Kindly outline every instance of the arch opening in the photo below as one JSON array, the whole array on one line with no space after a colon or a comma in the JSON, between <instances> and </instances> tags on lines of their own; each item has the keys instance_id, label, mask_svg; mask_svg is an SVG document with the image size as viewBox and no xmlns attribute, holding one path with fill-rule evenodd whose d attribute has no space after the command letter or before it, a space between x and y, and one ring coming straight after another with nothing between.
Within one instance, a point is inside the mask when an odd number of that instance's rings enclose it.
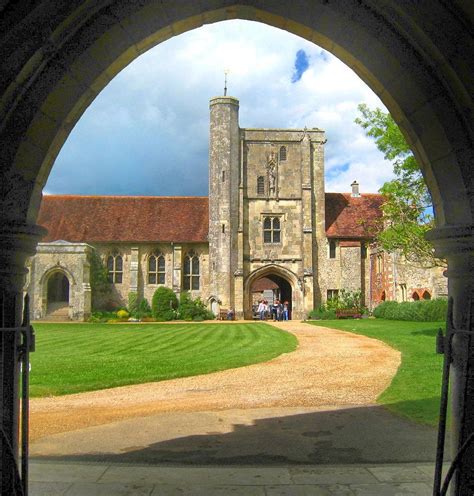
<instances>
[{"instance_id":1,"label":"arch opening","mask_svg":"<svg viewBox=\"0 0 474 496\"><path fill-rule=\"evenodd\" d=\"M54 271L48 278L46 284L46 312L47 316L56 315L67 316L68 312L70 295L70 283L68 278L64 272L60 271Z\"/></svg>"},{"instance_id":2,"label":"arch opening","mask_svg":"<svg viewBox=\"0 0 474 496\"><path fill-rule=\"evenodd\" d=\"M276 304L286 305L288 309L288 318L291 319L292 297L292 289L291 285L284 277L270 273L255 280L251 286L250 291L252 314L253 319L259 318L258 311L258 306L261 300L267 301L270 309L267 316L273 320L283 320L283 314L279 312L283 310L283 306L276 312Z\"/></svg>"}]
</instances>

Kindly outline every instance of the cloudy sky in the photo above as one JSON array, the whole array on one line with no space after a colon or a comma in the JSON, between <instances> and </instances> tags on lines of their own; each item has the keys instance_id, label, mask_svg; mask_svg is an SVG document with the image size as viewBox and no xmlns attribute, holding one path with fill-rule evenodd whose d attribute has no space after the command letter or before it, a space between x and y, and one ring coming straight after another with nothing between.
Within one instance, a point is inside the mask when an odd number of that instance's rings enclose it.
<instances>
[{"instance_id":1,"label":"cloudy sky","mask_svg":"<svg viewBox=\"0 0 474 496\"><path fill-rule=\"evenodd\" d=\"M364 102L371 106L384 108L379 99L353 72L332 55L313 44L286 32L257 23L245 21L227 21L194 30L162 43L137 59L120 73L101 93L86 111L71 133L57 159L45 189L45 193L58 194L177 195L208 195L208 164L209 98L223 94L224 71L228 70L228 94L240 99L240 127L317 128L326 130L326 191L350 191L350 184L355 178L360 182L362 192L376 192L384 182L392 177L392 168L355 122L358 104Z\"/></svg>"}]
</instances>

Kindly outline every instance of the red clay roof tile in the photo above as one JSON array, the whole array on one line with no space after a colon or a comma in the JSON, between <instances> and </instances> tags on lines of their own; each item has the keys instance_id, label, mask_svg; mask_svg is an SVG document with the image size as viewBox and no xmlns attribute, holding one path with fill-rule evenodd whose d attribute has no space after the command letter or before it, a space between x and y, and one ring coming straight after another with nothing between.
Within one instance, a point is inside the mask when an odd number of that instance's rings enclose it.
<instances>
[{"instance_id":1,"label":"red clay roof tile","mask_svg":"<svg viewBox=\"0 0 474 496\"><path fill-rule=\"evenodd\" d=\"M102 196L62 195L44 195L37 222L49 230L43 242L61 240L77 242L207 242L209 225L208 214L208 197ZM328 237L352 239L369 238L373 237L381 216L380 206L382 202L382 196L377 194L365 194L360 197L353 197L348 193L326 193L326 231Z\"/></svg>"},{"instance_id":2,"label":"red clay roof tile","mask_svg":"<svg viewBox=\"0 0 474 496\"><path fill-rule=\"evenodd\" d=\"M373 238L377 232L382 214L380 209L384 198L379 194L363 194L359 197L352 197L350 193L326 193L326 233L328 237L335 238Z\"/></svg>"},{"instance_id":3,"label":"red clay roof tile","mask_svg":"<svg viewBox=\"0 0 474 496\"><path fill-rule=\"evenodd\" d=\"M208 230L208 197L155 197L133 196L87 196L65 195L47 195L43 197L37 223L47 228L48 234L42 241L66 240L72 242L114 242L119 241L142 242L207 242Z\"/></svg>"}]
</instances>

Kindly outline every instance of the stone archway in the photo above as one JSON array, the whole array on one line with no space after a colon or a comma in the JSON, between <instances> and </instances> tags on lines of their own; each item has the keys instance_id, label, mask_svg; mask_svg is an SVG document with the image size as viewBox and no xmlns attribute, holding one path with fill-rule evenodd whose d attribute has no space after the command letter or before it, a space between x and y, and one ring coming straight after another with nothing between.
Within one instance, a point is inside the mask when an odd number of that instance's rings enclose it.
<instances>
[{"instance_id":1,"label":"stone archway","mask_svg":"<svg viewBox=\"0 0 474 496\"><path fill-rule=\"evenodd\" d=\"M53 266L43 273L38 282L37 306L36 311L36 318L51 318L54 320L69 320L71 316L70 310L74 303L74 291L75 281L73 276L69 270L62 266Z\"/></svg>"},{"instance_id":2,"label":"stone archway","mask_svg":"<svg viewBox=\"0 0 474 496\"><path fill-rule=\"evenodd\" d=\"M128 63L155 44L206 23L237 18L259 21L295 33L324 47L350 66L380 97L400 126L417 157L434 200L437 227L430 235L439 254L449 259L449 292L453 300L453 321L456 328L469 328L468 316L474 314L474 194L472 165L474 160L473 88L474 84L474 13L470 0L438 1L420 4L387 0L301 0L288 7L288 2L249 0L244 4L230 0L184 0L178 3L169 0L132 2L120 0L90 2L83 0L56 3L50 0L34 2L7 2L1 9L0 46L1 73L0 84L0 146L2 150L0 204L1 218L0 259L1 318L5 325L13 327L21 321L21 295L26 257L32 254L43 231L34 225L44 184L57 154L75 123L102 88ZM453 399L455 426L455 446L459 447L474 428L474 405L464 391L474 386L470 368L474 368L474 345L454 339L456 361L453 365L455 392ZM17 445L17 355L17 338L9 338L3 341L2 379L5 386L0 410L4 431L14 449ZM473 446L468 452L455 485L461 493L474 473L474 450ZM7 448L2 447L2 490L11 492L13 472Z\"/></svg>"},{"instance_id":3,"label":"stone archway","mask_svg":"<svg viewBox=\"0 0 474 496\"><path fill-rule=\"evenodd\" d=\"M244 282L244 319L251 320L254 316L253 308L254 304L252 290L258 282L267 279L274 283L273 290L276 298L289 302L291 314L294 319L302 319L305 315L304 302L303 295L298 283L298 277L294 273L283 267L273 264L271 264L255 270L247 276Z\"/></svg>"},{"instance_id":4,"label":"stone archway","mask_svg":"<svg viewBox=\"0 0 474 496\"><path fill-rule=\"evenodd\" d=\"M291 285L285 278L278 275L270 273L257 279L249 290L250 304L252 308L253 318L255 318L255 307L257 304L257 298L268 300L270 295L270 303L273 303L277 300L282 303L287 302L289 309L289 315L292 316L292 293L293 293Z\"/></svg>"},{"instance_id":5,"label":"stone archway","mask_svg":"<svg viewBox=\"0 0 474 496\"><path fill-rule=\"evenodd\" d=\"M61 271L55 271L50 274L45 283L46 295L46 316L62 317L67 318L68 316L70 292L70 285L69 280L65 273Z\"/></svg>"}]
</instances>

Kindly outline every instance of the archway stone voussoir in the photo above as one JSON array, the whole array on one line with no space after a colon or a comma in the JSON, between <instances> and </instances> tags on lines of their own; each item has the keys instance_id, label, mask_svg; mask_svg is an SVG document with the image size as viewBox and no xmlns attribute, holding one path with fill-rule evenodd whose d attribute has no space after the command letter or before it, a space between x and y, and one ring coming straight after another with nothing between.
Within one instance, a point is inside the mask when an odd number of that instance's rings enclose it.
<instances>
[{"instance_id":1,"label":"archway stone voussoir","mask_svg":"<svg viewBox=\"0 0 474 496\"><path fill-rule=\"evenodd\" d=\"M65 73L53 90L48 94L41 106L41 111L53 120L57 120L64 121L71 110L83 97L84 93L91 92L89 88L84 86L73 77L71 73Z\"/></svg>"}]
</instances>

